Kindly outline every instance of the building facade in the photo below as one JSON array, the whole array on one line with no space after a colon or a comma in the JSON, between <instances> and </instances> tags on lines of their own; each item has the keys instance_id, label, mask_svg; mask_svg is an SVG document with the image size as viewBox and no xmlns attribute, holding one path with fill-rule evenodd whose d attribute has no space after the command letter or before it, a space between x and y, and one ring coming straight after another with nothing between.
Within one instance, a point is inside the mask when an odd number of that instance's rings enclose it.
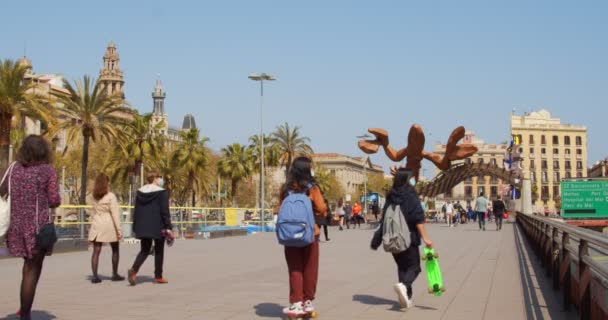
<instances>
[{"instance_id":1,"label":"building facade","mask_svg":"<svg viewBox=\"0 0 608 320\"><path fill-rule=\"evenodd\" d=\"M99 81L104 84L107 91L108 95L116 94L120 94L124 99L124 80L123 73L120 69L119 64L119 56L115 44L111 41L108 46L106 52L103 57L103 67L100 72Z\"/></svg>"},{"instance_id":2,"label":"building facade","mask_svg":"<svg viewBox=\"0 0 608 320\"><path fill-rule=\"evenodd\" d=\"M336 177L346 193L346 195L353 195L358 193L364 188L365 173L370 174L379 174L384 175L383 167L375 165L370 161L369 157L354 157L333 153L324 153L322 154L312 154L311 157L314 163Z\"/></svg>"},{"instance_id":3,"label":"building facade","mask_svg":"<svg viewBox=\"0 0 608 320\"><path fill-rule=\"evenodd\" d=\"M588 169L588 177L591 178L604 178L608 177L608 157L607 157L603 160L601 160L595 163L592 167Z\"/></svg>"},{"instance_id":4,"label":"building facade","mask_svg":"<svg viewBox=\"0 0 608 320\"><path fill-rule=\"evenodd\" d=\"M503 181L494 177L486 176L480 176L467 179L454 187L450 193L443 195L444 199L464 201L470 201L476 198L482 192L490 199L494 199L507 193L509 185L503 183ZM463 139L463 143L474 144L479 150L472 156L464 160L454 161L454 164L463 163L491 163L503 169L507 150L507 144L489 144L475 135L473 131L467 131ZM434 146L434 152L443 156L446 151L446 145L443 144ZM439 174L441 171L436 168L435 175Z\"/></svg>"},{"instance_id":5,"label":"building facade","mask_svg":"<svg viewBox=\"0 0 608 320\"><path fill-rule=\"evenodd\" d=\"M511 134L521 136L520 150L523 159L522 166L524 177L530 179L532 186L532 193L533 205L538 210L555 210L557 201L560 196L560 183L562 179L575 178L582 178L587 176L587 127L560 123L560 118L553 118L548 110L542 110L519 115L511 114Z\"/></svg>"}]
</instances>

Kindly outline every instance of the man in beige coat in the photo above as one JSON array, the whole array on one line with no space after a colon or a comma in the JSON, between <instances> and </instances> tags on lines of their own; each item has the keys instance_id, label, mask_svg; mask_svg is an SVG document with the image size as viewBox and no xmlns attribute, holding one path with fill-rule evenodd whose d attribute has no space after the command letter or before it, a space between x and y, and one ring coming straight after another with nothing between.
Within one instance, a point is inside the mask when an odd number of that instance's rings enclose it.
<instances>
[{"instance_id":1,"label":"man in beige coat","mask_svg":"<svg viewBox=\"0 0 608 320\"><path fill-rule=\"evenodd\" d=\"M103 174L99 174L96 179L93 194L92 208L90 214L90 219L91 225L88 239L93 245L93 251L91 260L92 272L91 283L99 283L102 281L97 274L100 251L104 243L110 243L112 250L112 267L113 273L111 281L121 281L125 279L117 273L119 260L119 241L122 237L120 226L120 217L118 201L115 195L109 191L109 179L107 175Z\"/></svg>"}]
</instances>

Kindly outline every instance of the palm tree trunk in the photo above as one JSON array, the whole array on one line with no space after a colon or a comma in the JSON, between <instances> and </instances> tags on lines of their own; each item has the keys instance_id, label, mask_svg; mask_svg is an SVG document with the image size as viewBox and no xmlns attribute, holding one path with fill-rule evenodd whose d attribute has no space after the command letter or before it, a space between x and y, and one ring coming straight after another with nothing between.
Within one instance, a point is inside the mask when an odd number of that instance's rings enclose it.
<instances>
[{"instance_id":1,"label":"palm tree trunk","mask_svg":"<svg viewBox=\"0 0 608 320\"><path fill-rule=\"evenodd\" d=\"M7 168L9 163L12 159L9 159L10 139L11 127L12 114L3 112L0 115L0 169Z\"/></svg>"},{"instance_id":2,"label":"palm tree trunk","mask_svg":"<svg viewBox=\"0 0 608 320\"><path fill-rule=\"evenodd\" d=\"M87 182L87 176L88 160L89 144L90 136L86 134L83 134L83 154L82 163L81 186L81 193L79 201L80 206L86 204Z\"/></svg>"},{"instance_id":3,"label":"palm tree trunk","mask_svg":"<svg viewBox=\"0 0 608 320\"><path fill-rule=\"evenodd\" d=\"M231 183L232 201L232 206L235 207L237 206L237 201L236 203L237 198L236 197L238 180L234 179L232 179Z\"/></svg>"}]
</instances>

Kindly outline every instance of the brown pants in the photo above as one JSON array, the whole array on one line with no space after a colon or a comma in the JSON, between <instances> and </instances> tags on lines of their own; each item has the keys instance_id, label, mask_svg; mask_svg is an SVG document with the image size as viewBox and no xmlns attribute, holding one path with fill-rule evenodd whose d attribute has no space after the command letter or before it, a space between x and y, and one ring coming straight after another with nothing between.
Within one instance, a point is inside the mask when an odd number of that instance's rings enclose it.
<instances>
[{"instance_id":1,"label":"brown pants","mask_svg":"<svg viewBox=\"0 0 608 320\"><path fill-rule=\"evenodd\" d=\"M289 272L290 294L289 299L290 303L301 302L308 300L314 300L315 296L318 276L319 250L319 243L317 238L314 243L306 247L285 247L285 256Z\"/></svg>"}]
</instances>

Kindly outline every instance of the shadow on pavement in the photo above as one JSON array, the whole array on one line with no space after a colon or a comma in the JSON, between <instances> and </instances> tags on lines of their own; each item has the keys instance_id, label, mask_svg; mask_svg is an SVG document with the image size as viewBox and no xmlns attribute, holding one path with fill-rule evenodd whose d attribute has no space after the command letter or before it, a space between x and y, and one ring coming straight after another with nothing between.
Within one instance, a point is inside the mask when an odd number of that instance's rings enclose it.
<instances>
[{"instance_id":1,"label":"shadow on pavement","mask_svg":"<svg viewBox=\"0 0 608 320\"><path fill-rule=\"evenodd\" d=\"M255 312L257 316L267 318L282 318L283 316L283 310L284 306L279 305L275 303L262 303L255 306L254 305Z\"/></svg>"},{"instance_id":2,"label":"shadow on pavement","mask_svg":"<svg viewBox=\"0 0 608 320\"><path fill-rule=\"evenodd\" d=\"M543 310L547 310L549 314L549 319L568 319L577 314L570 312L565 312L560 309L560 302L550 307L548 301L560 301L558 296L555 293L552 288L551 282L547 280L545 271L540 264L539 260L532 248L517 225L513 228L515 235L515 239L521 277L521 281L526 309L526 319L531 320L544 320ZM541 305L533 278L537 279L539 288L545 304Z\"/></svg>"},{"instance_id":3,"label":"shadow on pavement","mask_svg":"<svg viewBox=\"0 0 608 320\"><path fill-rule=\"evenodd\" d=\"M54 315L45 311L32 311L32 319L41 320L48 320L59 319ZM19 317L15 314L11 314L1 319L10 320L19 320Z\"/></svg>"},{"instance_id":4,"label":"shadow on pavement","mask_svg":"<svg viewBox=\"0 0 608 320\"><path fill-rule=\"evenodd\" d=\"M390 310L397 311L401 311L399 303L396 301L370 295L366 295L356 294L358 295L353 295L353 301L359 302L363 304L378 306L379 305L385 305L392 306Z\"/></svg>"}]
</instances>

